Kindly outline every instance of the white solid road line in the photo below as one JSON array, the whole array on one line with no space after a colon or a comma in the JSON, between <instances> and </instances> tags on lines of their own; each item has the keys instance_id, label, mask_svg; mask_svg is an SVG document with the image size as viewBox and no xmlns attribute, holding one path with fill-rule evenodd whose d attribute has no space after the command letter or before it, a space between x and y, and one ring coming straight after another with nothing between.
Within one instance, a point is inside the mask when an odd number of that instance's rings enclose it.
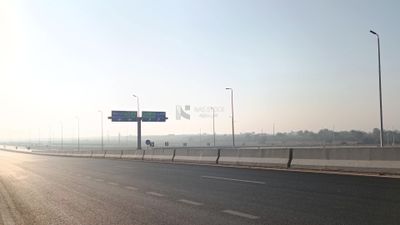
<instances>
[{"instance_id":1,"label":"white solid road line","mask_svg":"<svg viewBox=\"0 0 400 225\"><path fill-rule=\"evenodd\" d=\"M153 196L161 197L165 196L164 195L160 193L154 192L147 192L145 193Z\"/></svg>"},{"instance_id":2,"label":"white solid road line","mask_svg":"<svg viewBox=\"0 0 400 225\"><path fill-rule=\"evenodd\" d=\"M138 190L138 188L131 186L125 186L126 189L133 190Z\"/></svg>"},{"instance_id":3,"label":"white solid road line","mask_svg":"<svg viewBox=\"0 0 400 225\"><path fill-rule=\"evenodd\" d=\"M108 182L108 184L116 186L120 184L113 182Z\"/></svg>"},{"instance_id":4,"label":"white solid road line","mask_svg":"<svg viewBox=\"0 0 400 225\"><path fill-rule=\"evenodd\" d=\"M200 206L204 204L202 203L193 201L184 199L182 199L178 200L178 201L183 203L192 205L196 206Z\"/></svg>"},{"instance_id":5,"label":"white solid road line","mask_svg":"<svg viewBox=\"0 0 400 225\"><path fill-rule=\"evenodd\" d=\"M249 219L260 219L258 218L260 217L256 216L249 214L237 211L231 210L223 210L222 212L232 215L233 215Z\"/></svg>"},{"instance_id":6,"label":"white solid road line","mask_svg":"<svg viewBox=\"0 0 400 225\"><path fill-rule=\"evenodd\" d=\"M96 177L95 181L102 182L105 180L97 178Z\"/></svg>"},{"instance_id":7,"label":"white solid road line","mask_svg":"<svg viewBox=\"0 0 400 225\"><path fill-rule=\"evenodd\" d=\"M263 185L267 183L266 182L258 181L246 180L230 178L223 177L211 176L202 176L200 177L210 179L225 180L230 181L241 182L248 183L259 184Z\"/></svg>"}]
</instances>

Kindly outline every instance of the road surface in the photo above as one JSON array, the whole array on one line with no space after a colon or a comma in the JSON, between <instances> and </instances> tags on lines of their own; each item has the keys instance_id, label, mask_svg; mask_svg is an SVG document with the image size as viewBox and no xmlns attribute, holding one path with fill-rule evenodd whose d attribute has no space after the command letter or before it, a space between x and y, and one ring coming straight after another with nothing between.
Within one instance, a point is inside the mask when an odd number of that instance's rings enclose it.
<instances>
[{"instance_id":1,"label":"road surface","mask_svg":"<svg viewBox=\"0 0 400 225\"><path fill-rule=\"evenodd\" d=\"M121 160L42 156L0 151L0 224L49 225L101 224L108 225L118 224L127 225L157 224L166 225L194 224L223 225L269 224L274 225L286 224L297 225L328 224L342 225L355 224L400 224L400 179L373 177L263 170L228 168L219 167Z\"/></svg>"}]
</instances>

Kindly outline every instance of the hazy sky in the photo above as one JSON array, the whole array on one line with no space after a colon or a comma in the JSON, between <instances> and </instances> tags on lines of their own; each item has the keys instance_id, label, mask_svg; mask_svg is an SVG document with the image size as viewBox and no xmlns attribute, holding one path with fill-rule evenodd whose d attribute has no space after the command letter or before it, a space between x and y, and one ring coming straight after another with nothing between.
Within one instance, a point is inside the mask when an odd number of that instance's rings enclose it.
<instances>
[{"instance_id":1,"label":"hazy sky","mask_svg":"<svg viewBox=\"0 0 400 225\"><path fill-rule=\"evenodd\" d=\"M233 87L235 92L235 119L237 132L272 132L272 124L276 123L276 131L333 129L340 130L354 129L369 130L379 125L378 75L376 38L368 32L372 28L381 35L384 117L385 129L400 129L400 60L400 1L320 1L244 1L223 0L179 1L110 1L0 0L0 138L37 138L39 134L44 138L51 135L58 137L62 122L66 138L76 135L77 115L80 119L81 135L89 137L100 135L100 110L104 111L104 117L109 116L111 110L136 110L136 100L132 94L140 96L140 109L166 111L169 119L166 123L143 123L143 135L158 134L212 132L212 118L202 118L192 109L210 106L224 107L216 119L216 133L230 133L230 94L224 87ZM136 123L116 124L104 119L105 134L116 135L136 134ZM175 120L175 105L192 105L191 120Z\"/></svg>"}]
</instances>

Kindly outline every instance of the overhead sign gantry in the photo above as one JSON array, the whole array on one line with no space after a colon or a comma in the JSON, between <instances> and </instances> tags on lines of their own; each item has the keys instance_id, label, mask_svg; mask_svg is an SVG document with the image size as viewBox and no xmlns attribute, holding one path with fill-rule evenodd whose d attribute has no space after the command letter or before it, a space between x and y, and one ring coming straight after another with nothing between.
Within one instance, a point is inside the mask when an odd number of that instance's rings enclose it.
<instances>
[{"instance_id":1,"label":"overhead sign gantry","mask_svg":"<svg viewBox=\"0 0 400 225\"><path fill-rule=\"evenodd\" d=\"M165 122L167 120L166 113L167 112L150 111L143 111L142 113L142 117L141 117L143 122Z\"/></svg>"},{"instance_id":2,"label":"overhead sign gantry","mask_svg":"<svg viewBox=\"0 0 400 225\"><path fill-rule=\"evenodd\" d=\"M136 122L137 120L137 111L112 111L112 116L108 118L112 120L112 122Z\"/></svg>"},{"instance_id":3,"label":"overhead sign gantry","mask_svg":"<svg viewBox=\"0 0 400 225\"><path fill-rule=\"evenodd\" d=\"M137 111L112 111L111 113L111 117L107 117L113 122L137 122L137 149L141 149L141 122L164 122L169 118L167 117L166 116L166 112L154 111L142 111L142 117L138 117L137 115Z\"/></svg>"}]
</instances>

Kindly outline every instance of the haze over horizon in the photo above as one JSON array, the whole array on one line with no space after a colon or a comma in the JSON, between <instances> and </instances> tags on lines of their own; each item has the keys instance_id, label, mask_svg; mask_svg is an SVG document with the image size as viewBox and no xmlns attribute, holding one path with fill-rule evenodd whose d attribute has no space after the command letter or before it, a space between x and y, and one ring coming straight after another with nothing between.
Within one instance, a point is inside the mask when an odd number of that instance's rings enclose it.
<instances>
[{"instance_id":1,"label":"haze over horizon","mask_svg":"<svg viewBox=\"0 0 400 225\"><path fill-rule=\"evenodd\" d=\"M77 130L77 117L79 117L81 137L100 136L100 110L104 111L104 131L111 135L136 135L136 123L113 123L105 118L111 115L111 110L137 110L135 94L140 97L140 109L148 111L166 111L169 118L166 123L147 123L142 126L144 135L191 134L202 132L211 133L212 125L208 107L216 106L221 109L216 118L216 132L223 135L231 133L230 95L226 87L234 88L235 104L235 129L237 133L258 132L272 133L273 123L277 132L326 129L371 131L379 125L378 73L376 37L369 33L370 28L380 34L381 41L384 129L400 129L400 105L398 100L400 83L400 56L399 1L168 1L145 2L139 1L98 1L2 0L0 4L0 125L0 139L17 138L34 138L41 134L44 138L50 133L59 133L62 125L65 137L75 137ZM175 120L176 105L191 105L191 120Z\"/></svg>"}]
</instances>

